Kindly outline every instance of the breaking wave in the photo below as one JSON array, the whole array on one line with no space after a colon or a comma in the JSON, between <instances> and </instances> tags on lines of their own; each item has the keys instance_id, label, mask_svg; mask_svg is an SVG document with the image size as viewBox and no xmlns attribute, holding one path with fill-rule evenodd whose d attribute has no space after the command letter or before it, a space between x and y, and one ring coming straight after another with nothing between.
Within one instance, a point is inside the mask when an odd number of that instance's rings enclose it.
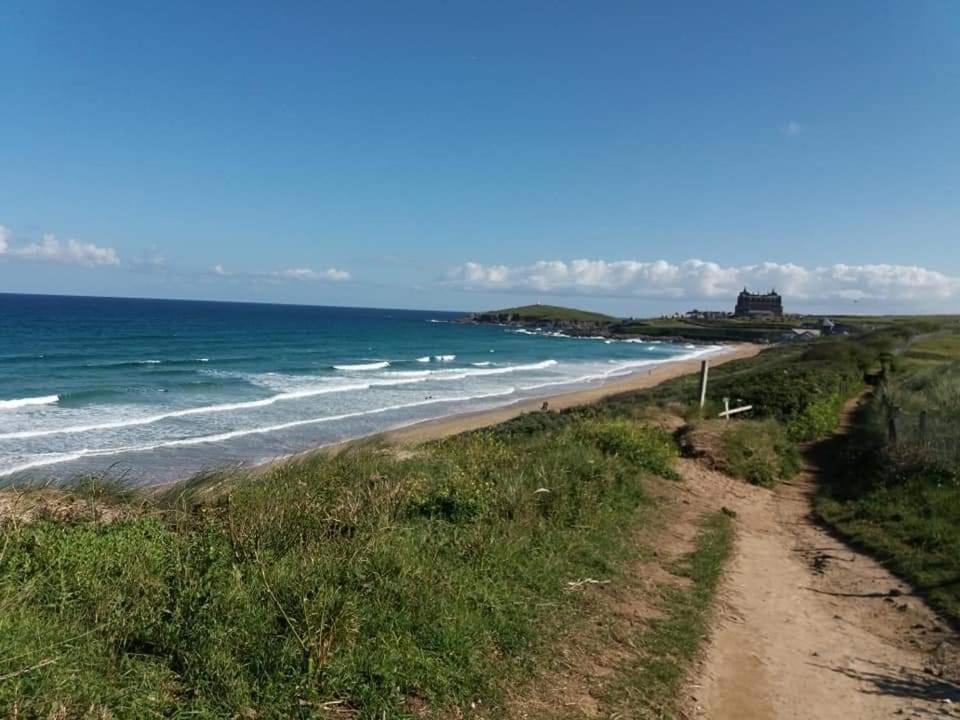
<instances>
[{"instance_id":1,"label":"breaking wave","mask_svg":"<svg viewBox=\"0 0 960 720\"><path fill-rule=\"evenodd\" d=\"M7 410L30 406L45 405L57 403L60 399L59 395L49 395L15 399L5 400L0 400L0 410Z\"/></svg>"}]
</instances>

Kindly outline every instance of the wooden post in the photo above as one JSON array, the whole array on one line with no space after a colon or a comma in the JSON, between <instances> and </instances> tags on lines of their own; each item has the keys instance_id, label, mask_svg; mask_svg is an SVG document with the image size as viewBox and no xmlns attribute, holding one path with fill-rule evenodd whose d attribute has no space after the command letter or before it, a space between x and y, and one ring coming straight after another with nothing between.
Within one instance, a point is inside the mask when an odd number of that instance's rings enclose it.
<instances>
[{"instance_id":1,"label":"wooden post","mask_svg":"<svg viewBox=\"0 0 960 720\"><path fill-rule=\"evenodd\" d=\"M709 360L703 360L701 364L700 381L700 398L699 405L702 410L705 404L708 380Z\"/></svg>"},{"instance_id":2,"label":"wooden post","mask_svg":"<svg viewBox=\"0 0 960 720\"><path fill-rule=\"evenodd\" d=\"M724 408L724 417L727 422L730 418L730 400L727 396L723 398Z\"/></svg>"}]
</instances>

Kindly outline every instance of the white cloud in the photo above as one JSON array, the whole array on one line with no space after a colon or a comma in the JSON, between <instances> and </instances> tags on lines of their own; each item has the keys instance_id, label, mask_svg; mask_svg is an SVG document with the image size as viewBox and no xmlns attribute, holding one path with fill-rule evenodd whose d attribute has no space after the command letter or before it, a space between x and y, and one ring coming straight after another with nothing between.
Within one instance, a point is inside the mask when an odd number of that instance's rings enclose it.
<instances>
[{"instance_id":1,"label":"white cloud","mask_svg":"<svg viewBox=\"0 0 960 720\"><path fill-rule=\"evenodd\" d=\"M788 136L796 136L802 133L804 128L799 122L791 120L783 127L783 132Z\"/></svg>"},{"instance_id":2,"label":"white cloud","mask_svg":"<svg viewBox=\"0 0 960 720\"><path fill-rule=\"evenodd\" d=\"M222 277L233 277L262 278L273 280L314 281L323 281L338 282L350 280L351 276L349 272L332 267L322 271L314 270L310 268L292 268L268 272L248 273L236 273L226 270L222 264L216 264L209 270L212 274Z\"/></svg>"},{"instance_id":3,"label":"white cloud","mask_svg":"<svg viewBox=\"0 0 960 720\"><path fill-rule=\"evenodd\" d=\"M345 281L350 279L350 273L332 267L324 271L318 271L308 268L293 268L273 272L270 276L280 279L307 280Z\"/></svg>"},{"instance_id":4,"label":"white cloud","mask_svg":"<svg viewBox=\"0 0 960 720\"><path fill-rule=\"evenodd\" d=\"M5 254L7 251L9 244L9 239L11 235L9 229L4 226L0 225L0 255Z\"/></svg>"},{"instance_id":5,"label":"white cloud","mask_svg":"<svg viewBox=\"0 0 960 720\"><path fill-rule=\"evenodd\" d=\"M799 301L826 299L929 301L960 299L960 278L916 266L882 264L854 265L839 264L810 268L790 263L767 262L740 266L724 266L718 263L693 259L677 264L664 261L613 261L580 259L571 261L540 261L526 266L484 265L470 261L448 272L446 284L470 290L505 291L654 298L701 299L728 298L745 286L755 290L774 288L786 296Z\"/></svg>"},{"instance_id":6,"label":"white cloud","mask_svg":"<svg viewBox=\"0 0 960 720\"><path fill-rule=\"evenodd\" d=\"M2 245L6 254L11 257L35 261L42 261L81 265L86 267L107 266L115 266L120 264L119 256L114 249L102 247L93 244L72 239L62 242L51 234L45 234L40 242L21 246L10 246L4 237Z\"/></svg>"}]
</instances>

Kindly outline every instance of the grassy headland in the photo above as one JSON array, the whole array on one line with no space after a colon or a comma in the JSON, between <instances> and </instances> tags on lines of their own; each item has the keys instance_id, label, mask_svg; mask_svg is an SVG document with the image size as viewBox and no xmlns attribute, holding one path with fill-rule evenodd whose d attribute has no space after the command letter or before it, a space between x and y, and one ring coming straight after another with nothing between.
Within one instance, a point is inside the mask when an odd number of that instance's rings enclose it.
<instances>
[{"instance_id":1,"label":"grassy headland","mask_svg":"<svg viewBox=\"0 0 960 720\"><path fill-rule=\"evenodd\" d=\"M537 322L576 322L609 324L615 321L614 317L605 314L551 305L534 304L484 312L477 315L477 320L485 322L509 322L514 321Z\"/></svg>"},{"instance_id":2,"label":"grassy headland","mask_svg":"<svg viewBox=\"0 0 960 720\"><path fill-rule=\"evenodd\" d=\"M707 342L750 342L771 343L778 342L794 328L805 327L818 328L823 316L791 315L780 317L748 318L728 317L710 319L678 316L638 319L618 318L599 313L551 305L535 304L476 313L466 316L463 321L485 323L511 324L528 328L539 327L584 334L591 333L614 337L637 337ZM855 334L902 329L918 332L920 327L935 328L952 321L950 316L930 316L923 318L904 316L836 316L831 319L841 323L845 333Z\"/></svg>"}]
</instances>

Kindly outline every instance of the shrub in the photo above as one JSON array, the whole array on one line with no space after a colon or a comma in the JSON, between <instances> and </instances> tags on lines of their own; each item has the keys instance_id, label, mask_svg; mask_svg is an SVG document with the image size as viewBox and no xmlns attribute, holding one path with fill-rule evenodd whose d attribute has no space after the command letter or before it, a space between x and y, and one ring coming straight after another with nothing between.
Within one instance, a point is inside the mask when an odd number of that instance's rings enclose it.
<instances>
[{"instance_id":1,"label":"shrub","mask_svg":"<svg viewBox=\"0 0 960 720\"><path fill-rule=\"evenodd\" d=\"M677 478L672 466L679 452L670 434L659 428L639 424L628 419L619 419L597 419L585 421L574 430L577 435L590 441L606 454L622 458L637 467L671 479Z\"/></svg>"},{"instance_id":2,"label":"shrub","mask_svg":"<svg viewBox=\"0 0 960 720\"><path fill-rule=\"evenodd\" d=\"M781 425L775 421L769 419L760 421L742 420L730 423L730 428L725 430L721 437L724 469L731 474L758 485L771 486L779 480L791 478L800 468L799 454Z\"/></svg>"},{"instance_id":3,"label":"shrub","mask_svg":"<svg viewBox=\"0 0 960 720\"><path fill-rule=\"evenodd\" d=\"M839 422L841 413L846 397L837 390L814 400L808 404L798 413L788 420L786 426L788 435L792 440L800 442L813 440L826 436L834 430Z\"/></svg>"}]
</instances>

